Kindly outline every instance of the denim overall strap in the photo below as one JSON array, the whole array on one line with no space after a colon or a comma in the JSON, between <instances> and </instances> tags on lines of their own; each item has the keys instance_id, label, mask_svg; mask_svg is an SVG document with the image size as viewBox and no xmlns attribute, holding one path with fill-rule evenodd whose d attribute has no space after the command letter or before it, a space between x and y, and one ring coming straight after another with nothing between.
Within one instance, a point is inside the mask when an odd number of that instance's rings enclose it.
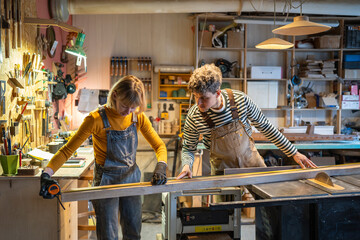
<instances>
[{"instance_id":1,"label":"denim overall strap","mask_svg":"<svg viewBox=\"0 0 360 240\"><path fill-rule=\"evenodd\" d=\"M133 122L127 129L119 131L117 130L106 130L107 136L107 153L104 167L96 163L95 170L94 185L99 186L115 184L132 183L139 182L141 175L140 171L136 163L136 151L138 142L136 122ZM96 225L97 239L118 239L118 221L120 213L120 223L124 240L139 240L141 231L141 217L142 213L141 206L141 196L127 197L113 198L94 200L93 203L97 221ZM104 110L105 119L101 114L105 128L108 121Z\"/></svg>"},{"instance_id":2,"label":"denim overall strap","mask_svg":"<svg viewBox=\"0 0 360 240\"><path fill-rule=\"evenodd\" d=\"M104 129L110 128L111 126L109 122L105 111L105 107L103 106L102 105L99 109L99 111L98 111L102 119L104 125Z\"/></svg>"}]
</instances>

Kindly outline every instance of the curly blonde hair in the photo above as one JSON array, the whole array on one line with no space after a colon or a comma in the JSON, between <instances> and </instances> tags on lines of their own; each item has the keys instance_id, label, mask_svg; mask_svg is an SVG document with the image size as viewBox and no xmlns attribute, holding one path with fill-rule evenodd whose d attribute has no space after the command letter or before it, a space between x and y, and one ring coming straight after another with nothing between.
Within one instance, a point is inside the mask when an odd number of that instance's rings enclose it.
<instances>
[{"instance_id":1,"label":"curly blonde hair","mask_svg":"<svg viewBox=\"0 0 360 240\"><path fill-rule=\"evenodd\" d=\"M123 105L131 107L139 107L139 112L143 112L146 108L146 104L145 91L144 86L141 80L140 80L135 76L131 75L127 75L122 78L117 82L113 86L110 91L107 100L107 106L114 109L116 105L116 101L120 101ZM118 98L115 99L112 97L115 91Z\"/></svg>"},{"instance_id":2,"label":"curly blonde hair","mask_svg":"<svg viewBox=\"0 0 360 240\"><path fill-rule=\"evenodd\" d=\"M219 90L222 83L222 75L221 71L218 67L213 64L205 64L205 65L195 70L190 78L188 85L189 90L190 90L197 93L203 94L207 92L210 92L214 94L217 90Z\"/></svg>"}]
</instances>

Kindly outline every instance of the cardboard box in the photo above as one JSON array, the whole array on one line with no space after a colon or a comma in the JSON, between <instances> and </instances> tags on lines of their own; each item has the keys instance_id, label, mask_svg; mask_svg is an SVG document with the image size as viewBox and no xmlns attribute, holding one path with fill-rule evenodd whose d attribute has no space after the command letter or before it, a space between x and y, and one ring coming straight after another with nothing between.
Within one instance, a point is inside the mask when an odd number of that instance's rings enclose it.
<instances>
[{"instance_id":1,"label":"cardboard box","mask_svg":"<svg viewBox=\"0 0 360 240\"><path fill-rule=\"evenodd\" d=\"M212 47L212 32L207 31L201 32L203 31L199 31L198 36L198 45L202 47Z\"/></svg>"},{"instance_id":2,"label":"cardboard box","mask_svg":"<svg viewBox=\"0 0 360 240\"><path fill-rule=\"evenodd\" d=\"M282 77L282 71L280 66L251 66L249 69L250 72L249 76L254 79L281 79Z\"/></svg>"},{"instance_id":3,"label":"cardboard box","mask_svg":"<svg viewBox=\"0 0 360 240\"><path fill-rule=\"evenodd\" d=\"M347 78L351 79L355 79L359 78L360 80L360 69L344 69L344 77Z\"/></svg>"},{"instance_id":4,"label":"cardboard box","mask_svg":"<svg viewBox=\"0 0 360 240\"><path fill-rule=\"evenodd\" d=\"M315 94L313 93L308 93L304 95L306 96L305 97L308 103L307 109L308 108L315 108L317 107L316 98Z\"/></svg>"},{"instance_id":5,"label":"cardboard box","mask_svg":"<svg viewBox=\"0 0 360 240\"><path fill-rule=\"evenodd\" d=\"M342 100L345 101L359 101L360 99L359 95L342 95Z\"/></svg>"},{"instance_id":6,"label":"cardboard box","mask_svg":"<svg viewBox=\"0 0 360 240\"><path fill-rule=\"evenodd\" d=\"M315 38L314 42L315 48L327 49L328 48L334 48L336 49L340 47L340 42L341 36L339 35L323 35L325 36L317 37Z\"/></svg>"},{"instance_id":7,"label":"cardboard box","mask_svg":"<svg viewBox=\"0 0 360 240\"><path fill-rule=\"evenodd\" d=\"M278 104L278 81L248 81L247 88L247 95L261 108L277 108Z\"/></svg>"},{"instance_id":8,"label":"cardboard box","mask_svg":"<svg viewBox=\"0 0 360 240\"><path fill-rule=\"evenodd\" d=\"M342 109L359 109L359 101L342 101Z\"/></svg>"},{"instance_id":9,"label":"cardboard box","mask_svg":"<svg viewBox=\"0 0 360 240\"><path fill-rule=\"evenodd\" d=\"M229 31L227 32L228 36L228 48L243 48L244 46L244 33L242 32L237 32Z\"/></svg>"},{"instance_id":10,"label":"cardboard box","mask_svg":"<svg viewBox=\"0 0 360 240\"><path fill-rule=\"evenodd\" d=\"M338 103L336 98L334 97L321 97L320 106L321 107L338 107Z\"/></svg>"}]
</instances>

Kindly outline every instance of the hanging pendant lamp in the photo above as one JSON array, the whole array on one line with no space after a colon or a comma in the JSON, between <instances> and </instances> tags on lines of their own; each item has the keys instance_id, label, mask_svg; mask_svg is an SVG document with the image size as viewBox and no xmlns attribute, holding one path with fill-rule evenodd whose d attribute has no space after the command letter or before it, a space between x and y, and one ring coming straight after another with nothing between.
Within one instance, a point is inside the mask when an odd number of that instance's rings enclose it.
<instances>
[{"instance_id":1,"label":"hanging pendant lamp","mask_svg":"<svg viewBox=\"0 0 360 240\"><path fill-rule=\"evenodd\" d=\"M274 37L266 40L256 45L255 47L259 49L287 49L293 47L294 44L291 43L282 39Z\"/></svg>"},{"instance_id":2,"label":"hanging pendant lamp","mask_svg":"<svg viewBox=\"0 0 360 240\"><path fill-rule=\"evenodd\" d=\"M294 44L291 43L282 39L278 38L275 37L275 35L274 33L274 37L266 40L256 45L255 48L262 49L287 49L293 47ZM274 26L275 28L276 16L276 0L274 0Z\"/></svg>"},{"instance_id":3,"label":"hanging pendant lamp","mask_svg":"<svg viewBox=\"0 0 360 240\"><path fill-rule=\"evenodd\" d=\"M273 30L272 32L276 34L285 35L298 36L303 35L307 35L328 31L331 27L326 25L315 23L308 20L310 19L306 16L296 16L298 17L294 17L294 22L278 28Z\"/></svg>"}]
</instances>

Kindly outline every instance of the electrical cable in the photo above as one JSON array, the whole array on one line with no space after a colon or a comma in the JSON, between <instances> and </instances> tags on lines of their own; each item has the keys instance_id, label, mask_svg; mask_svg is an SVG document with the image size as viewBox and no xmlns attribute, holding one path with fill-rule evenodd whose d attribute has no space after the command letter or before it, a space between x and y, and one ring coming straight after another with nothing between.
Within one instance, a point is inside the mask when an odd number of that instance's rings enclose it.
<instances>
[{"instance_id":1,"label":"electrical cable","mask_svg":"<svg viewBox=\"0 0 360 240\"><path fill-rule=\"evenodd\" d=\"M200 58L201 54L201 51L203 39L203 36L206 26L208 13L206 11L205 16L204 23L202 28L201 31L201 39L199 49L200 49L198 55L199 53L199 55L198 59L202 59ZM196 64L198 64L197 62Z\"/></svg>"}]
</instances>

